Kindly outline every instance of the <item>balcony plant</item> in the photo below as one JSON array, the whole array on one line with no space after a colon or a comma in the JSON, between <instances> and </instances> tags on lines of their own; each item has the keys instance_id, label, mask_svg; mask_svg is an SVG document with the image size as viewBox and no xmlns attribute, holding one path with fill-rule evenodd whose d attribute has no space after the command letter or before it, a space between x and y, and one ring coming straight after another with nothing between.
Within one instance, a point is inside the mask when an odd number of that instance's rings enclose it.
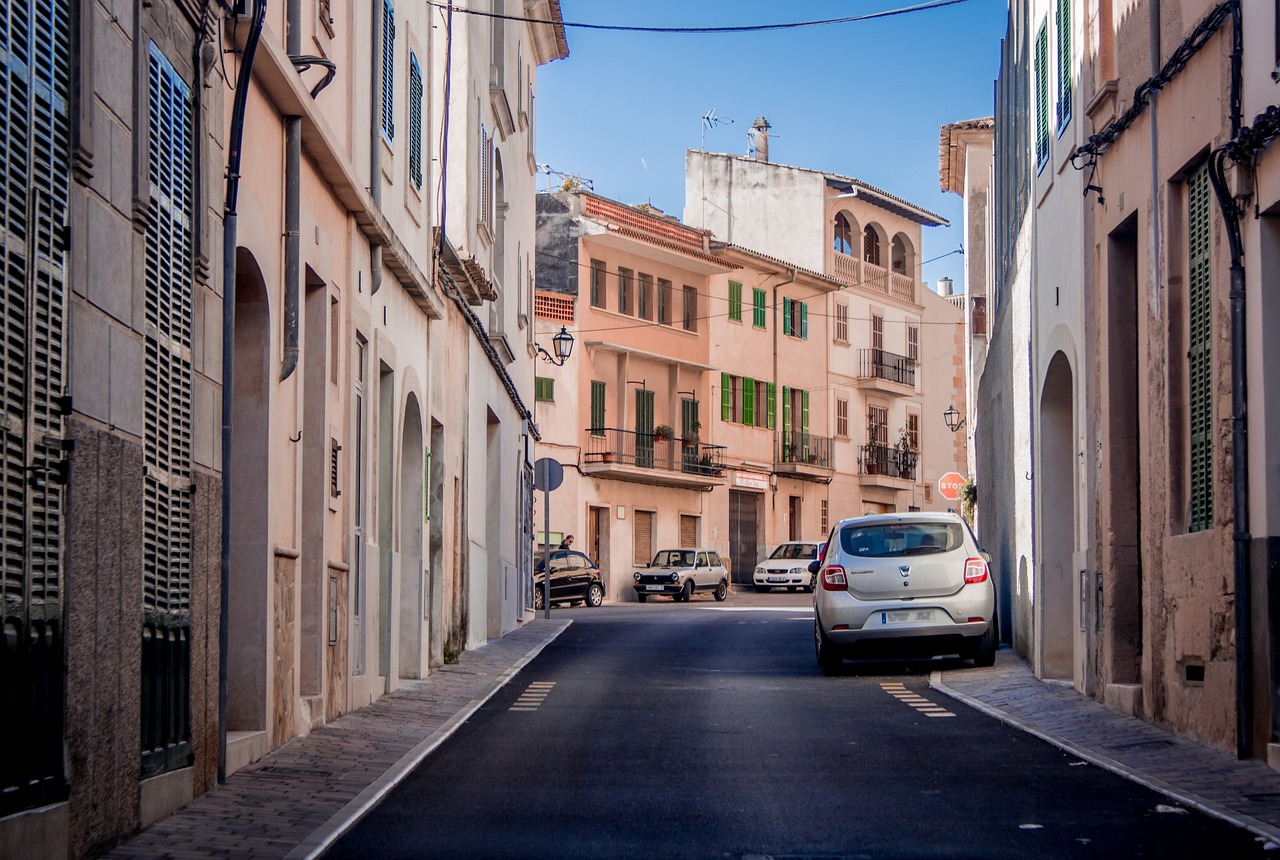
<instances>
[{"instance_id":1,"label":"balcony plant","mask_svg":"<svg viewBox=\"0 0 1280 860\"><path fill-rule=\"evenodd\" d=\"M905 426L900 429L897 442L894 447L893 456L899 477L910 479L913 478L915 467L919 457L919 452L912 444L908 430Z\"/></svg>"},{"instance_id":2,"label":"balcony plant","mask_svg":"<svg viewBox=\"0 0 1280 860\"><path fill-rule=\"evenodd\" d=\"M655 438L669 440L674 438L674 430L668 425L659 425L653 428L653 434Z\"/></svg>"}]
</instances>

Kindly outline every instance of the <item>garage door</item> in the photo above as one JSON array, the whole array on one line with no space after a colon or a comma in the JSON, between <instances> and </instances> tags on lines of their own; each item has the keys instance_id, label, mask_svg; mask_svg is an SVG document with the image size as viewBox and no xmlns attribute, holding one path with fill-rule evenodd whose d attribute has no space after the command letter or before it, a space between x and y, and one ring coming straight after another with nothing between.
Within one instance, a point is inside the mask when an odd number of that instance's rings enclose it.
<instances>
[{"instance_id":1,"label":"garage door","mask_svg":"<svg viewBox=\"0 0 1280 860\"><path fill-rule=\"evenodd\" d=\"M757 557L760 494L730 489L730 511L729 534L732 582L750 584Z\"/></svg>"}]
</instances>

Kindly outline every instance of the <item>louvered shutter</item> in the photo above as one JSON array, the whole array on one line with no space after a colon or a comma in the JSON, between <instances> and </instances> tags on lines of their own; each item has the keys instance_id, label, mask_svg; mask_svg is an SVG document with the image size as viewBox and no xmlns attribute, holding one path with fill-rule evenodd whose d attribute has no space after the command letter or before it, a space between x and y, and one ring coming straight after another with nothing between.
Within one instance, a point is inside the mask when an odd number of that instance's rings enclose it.
<instances>
[{"instance_id":1,"label":"louvered shutter","mask_svg":"<svg viewBox=\"0 0 1280 860\"><path fill-rule=\"evenodd\" d=\"M784 297L783 302L783 333L787 335L793 334L792 315L793 302L790 298Z\"/></svg>"},{"instance_id":2,"label":"louvered shutter","mask_svg":"<svg viewBox=\"0 0 1280 860\"><path fill-rule=\"evenodd\" d=\"M729 283L729 304L728 319L736 321L742 321L742 284L731 280Z\"/></svg>"},{"instance_id":3,"label":"louvered shutter","mask_svg":"<svg viewBox=\"0 0 1280 860\"><path fill-rule=\"evenodd\" d=\"M646 511L634 511L634 535L633 562L637 565L647 565L653 557L652 541L653 523L653 513Z\"/></svg>"},{"instance_id":4,"label":"louvered shutter","mask_svg":"<svg viewBox=\"0 0 1280 860\"><path fill-rule=\"evenodd\" d=\"M148 174L149 196L145 241L144 486L143 552L142 747L144 776L189 765L190 718L188 700L191 567L192 421L192 338L194 263L194 122L190 89L154 43L149 52Z\"/></svg>"},{"instance_id":5,"label":"louvered shutter","mask_svg":"<svg viewBox=\"0 0 1280 860\"><path fill-rule=\"evenodd\" d=\"M720 389L721 399L721 420L727 422L732 421L731 379L730 374L722 372Z\"/></svg>"},{"instance_id":6,"label":"louvered shutter","mask_svg":"<svg viewBox=\"0 0 1280 860\"><path fill-rule=\"evenodd\" d=\"M803 339L808 339L808 316L807 303L802 302L800 305L800 329L799 336Z\"/></svg>"},{"instance_id":7,"label":"louvered shutter","mask_svg":"<svg viewBox=\"0 0 1280 860\"><path fill-rule=\"evenodd\" d=\"M801 402L801 432L807 437L809 429L810 399L810 392L806 390L800 392Z\"/></svg>"},{"instance_id":8,"label":"louvered shutter","mask_svg":"<svg viewBox=\"0 0 1280 860\"><path fill-rule=\"evenodd\" d=\"M63 765L64 680L62 578L68 442L65 435L64 363L65 259L64 236L68 202L69 150L70 3L53 0L7 3L0 15L0 54L6 70L0 80L0 228L6 240L0 244L0 510L0 569L4 635L0 637L0 733L9 744L0 760L0 816L63 799L68 795Z\"/></svg>"},{"instance_id":9,"label":"louvered shutter","mask_svg":"<svg viewBox=\"0 0 1280 860\"><path fill-rule=\"evenodd\" d=\"M744 378L743 383L743 411L742 422L747 425L754 425L755 421L755 384L753 379L749 378Z\"/></svg>"},{"instance_id":10,"label":"louvered shutter","mask_svg":"<svg viewBox=\"0 0 1280 860\"><path fill-rule=\"evenodd\" d=\"M605 400L606 392L605 383L594 379L591 383L591 434L595 436L605 436Z\"/></svg>"},{"instance_id":11,"label":"louvered shutter","mask_svg":"<svg viewBox=\"0 0 1280 860\"><path fill-rule=\"evenodd\" d=\"M394 57L395 33L394 8L390 0L384 0L384 11L382 25L383 50L381 71L383 88L381 110L382 132L389 142L394 139Z\"/></svg>"},{"instance_id":12,"label":"louvered shutter","mask_svg":"<svg viewBox=\"0 0 1280 860\"><path fill-rule=\"evenodd\" d=\"M782 391L782 429L788 432L791 428L791 414L792 410L791 397L791 389L787 386L783 386Z\"/></svg>"},{"instance_id":13,"label":"louvered shutter","mask_svg":"<svg viewBox=\"0 0 1280 860\"><path fill-rule=\"evenodd\" d=\"M776 425L776 384L772 382L766 384L767 410L767 429L774 429Z\"/></svg>"},{"instance_id":14,"label":"louvered shutter","mask_svg":"<svg viewBox=\"0 0 1280 860\"><path fill-rule=\"evenodd\" d=\"M1210 199L1207 166L1201 166L1188 181L1189 323L1189 351L1190 442L1189 531L1209 529L1213 524L1214 495L1213 489L1211 309L1210 230Z\"/></svg>"},{"instance_id":15,"label":"louvered shutter","mask_svg":"<svg viewBox=\"0 0 1280 860\"><path fill-rule=\"evenodd\" d=\"M683 547L696 547L698 544L698 517L687 515L680 515L680 545Z\"/></svg>"},{"instance_id":16,"label":"louvered shutter","mask_svg":"<svg viewBox=\"0 0 1280 860\"><path fill-rule=\"evenodd\" d=\"M1071 28L1071 7L1070 0L1058 0L1056 21L1058 92L1057 107L1057 128L1062 129L1071 118L1072 110Z\"/></svg>"},{"instance_id":17,"label":"louvered shutter","mask_svg":"<svg viewBox=\"0 0 1280 860\"><path fill-rule=\"evenodd\" d=\"M423 102L423 86L421 70L415 55L410 52L409 106L409 168L411 180L415 188L421 189L423 182L422 144Z\"/></svg>"},{"instance_id":18,"label":"louvered shutter","mask_svg":"<svg viewBox=\"0 0 1280 860\"><path fill-rule=\"evenodd\" d=\"M646 389L636 390L636 465L645 468L652 468L654 461L654 392Z\"/></svg>"},{"instance_id":19,"label":"louvered shutter","mask_svg":"<svg viewBox=\"0 0 1280 860\"><path fill-rule=\"evenodd\" d=\"M1038 31L1035 50L1036 119L1036 137L1035 141L1037 165L1043 165L1048 158L1049 140L1049 125L1048 118L1049 108L1048 85L1048 35L1046 22Z\"/></svg>"}]
</instances>

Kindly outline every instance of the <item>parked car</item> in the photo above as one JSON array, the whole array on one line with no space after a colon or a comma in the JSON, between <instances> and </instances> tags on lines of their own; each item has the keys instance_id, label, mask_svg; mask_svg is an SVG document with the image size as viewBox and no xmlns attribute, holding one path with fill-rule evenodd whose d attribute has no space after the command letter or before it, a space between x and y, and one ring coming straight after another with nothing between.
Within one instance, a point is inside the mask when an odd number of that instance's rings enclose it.
<instances>
[{"instance_id":1,"label":"parked car","mask_svg":"<svg viewBox=\"0 0 1280 860\"><path fill-rule=\"evenodd\" d=\"M551 553L551 565L550 596L552 605L567 603L572 604L580 602L592 607L600 606L606 594L601 571L584 553L572 550L555 549ZM539 553L535 559L534 582L534 607L539 610L544 608L544 583L546 576L543 553Z\"/></svg>"},{"instance_id":2,"label":"parked car","mask_svg":"<svg viewBox=\"0 0 1280 860\"><path fill-rule=\"evenodd\" d=\"M916 512L868 516L843 520L834 527L821 560L810 563L819 578L815 594L815 645L818 664L827 675L837 671L846 656L925 655L957 654L979 666L991 666L995 660L996 638L995 594L986 554L981 551L966 522L957 514Z\"/></svg>"},{"instance_id":3,"label":"parked car","mask_svg":"<svg viewBox=\"0 0 1280 860\"><path fill-rule=\"evenodd\" d=\"M823 546L822 542L806 541L792 541L779 544L769 556L756 567L753 573L753 587L758 592L768 592L774 587L786 587L793 592L802 587L811 593L814 589L817 573L809 570L809 562L819 557Z\"/></svg>"},{"instance_id":4,"label":"parked car","mask_svg":"<svg viewBox=\"0 0 1280 860\"><path fill-rule=\"evenodd\" d=\"M693 594L699 591L712 591L717 602L725 600L728 594L729 578L728 570L717 551L705 548L660 549L655 555L650 565L634 574L634 586L639 602L645 602L650 595L663 594L672 596L675 601L689 601Z\"/></svg>"}]
</instances>

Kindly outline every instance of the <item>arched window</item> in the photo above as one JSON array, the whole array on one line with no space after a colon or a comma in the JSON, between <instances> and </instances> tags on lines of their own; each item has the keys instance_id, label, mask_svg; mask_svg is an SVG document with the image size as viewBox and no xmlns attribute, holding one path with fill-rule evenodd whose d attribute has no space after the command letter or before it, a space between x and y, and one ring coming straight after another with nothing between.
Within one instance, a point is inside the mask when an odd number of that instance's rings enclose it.
<instances>
[{"instance_id":1,"label":"arched window","mask_svg":"<svg viewBox=\"0 0 1280 860\"><path fill-rule=\"evenodd\" d=\"M847 255L852 255L852 233L850 224L846 216L842 213L837 213L834 222L834 249L838 252Z\"/></svg>"},{"instance_id":2,"label":"arched window","mask_svg":"<svg viewBox=\"0 0 1280 860\"><path fill-rule=\"evenodd\" d=\"M891 270L898 274L907 274L907 269L910 262L911 253L908 245L903 236L900 234L894 236L891 245Z\"/></svg>"},{"instance_id":3,"label":"arched window","mask_svg":"<svg viewBox=\"0 0 1280 860\"><path fill-rule=\"evenodd\" d=\"M881 265L881 245L879 235L872 225L868 225L864 230L864 260L877 266Z\"/></svg>"}]
</instances>

